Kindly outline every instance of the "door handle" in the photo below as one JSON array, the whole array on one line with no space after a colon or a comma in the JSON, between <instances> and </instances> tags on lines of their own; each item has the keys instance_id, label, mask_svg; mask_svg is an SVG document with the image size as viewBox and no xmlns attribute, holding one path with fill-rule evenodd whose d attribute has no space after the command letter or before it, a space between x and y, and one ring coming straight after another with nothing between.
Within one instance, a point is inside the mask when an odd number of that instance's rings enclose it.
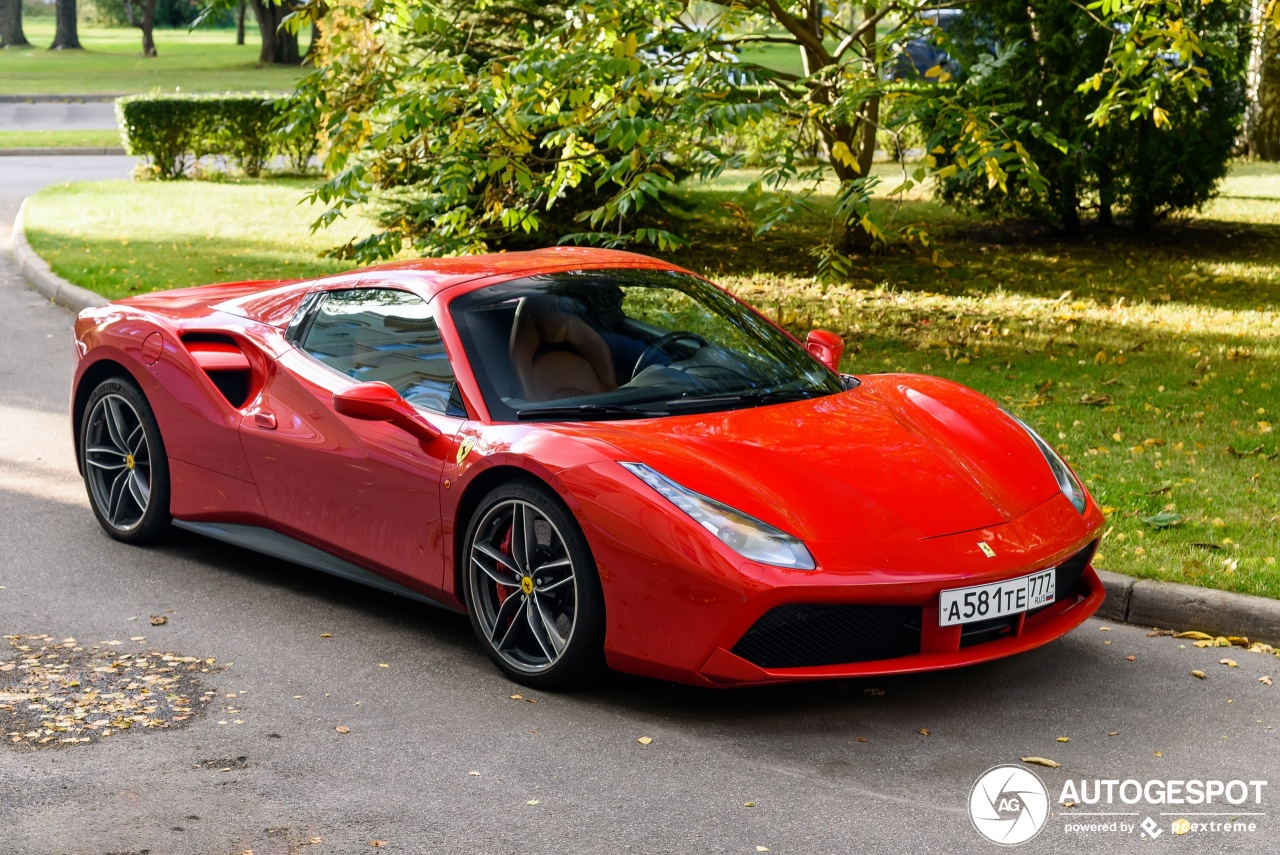
<instances>
[{"instance_id":1,"label":"door handle","mask_svg":"<svg viewBox=\"0 0 1280 855\"><path fill-rule=\"evenodd\" d=\"M267 430L275 430L277 426L277 421L274 414L266 412L258 412L254 414L254 423L256 427Z\"/></svg>"}]
</instances>

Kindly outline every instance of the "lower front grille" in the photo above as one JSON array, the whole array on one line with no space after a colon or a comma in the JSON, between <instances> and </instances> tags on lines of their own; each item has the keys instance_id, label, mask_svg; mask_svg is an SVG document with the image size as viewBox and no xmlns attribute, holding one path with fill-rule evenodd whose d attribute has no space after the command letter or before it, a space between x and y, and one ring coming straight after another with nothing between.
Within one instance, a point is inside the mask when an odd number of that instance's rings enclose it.
<instances>
[{"instance_id":1,"label":"lower front grille","mask_svg":"<svg viewBox=\"0 0 1280 855\"><path fill-rule=\"evenodd\" d=\"M920 651L921 608L916 606L818 604L791 604L773 608L753 624L731 650L734 654L762 668L811 667L888 659L916 654Z\"/></svg>"}]
</instances>

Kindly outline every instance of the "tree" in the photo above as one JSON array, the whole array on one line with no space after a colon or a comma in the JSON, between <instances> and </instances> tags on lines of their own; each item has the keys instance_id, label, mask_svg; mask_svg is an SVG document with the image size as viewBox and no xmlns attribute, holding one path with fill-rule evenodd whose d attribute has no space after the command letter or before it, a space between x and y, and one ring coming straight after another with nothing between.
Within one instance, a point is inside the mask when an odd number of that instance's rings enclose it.
<instances>
[{"instance_id":1,"label":"tree","mask_svg":"<svg viewBox=\"0 0 1280 855\"><path fill-rule=\"evenodd\" d=\"M29 47L30 43L25 36L22 25L22 0L0 0L0 48L12 48Z\"/></svg>"},{"instance_id":2,"label":"tree","mask_svg":"<svg viewBox=\"0 0 1280 855\"><path fill-rule=\"evenodd\" d=\"M251 4L261 35L261 46L259 62L264 65L299 65L301 58L299 52L297 33L281 25L293 10L285 3L276 3L271 0L251 0Z\"/></svg>"},{"instance_id":3,"label":"tree","mask_svg":"<svg viewBox=\"0 0 1280 855\"><path fill-rule=\"evenodd\" d=\"M1259 25L1255 43L1254 66L1251 70L1254 76L1253 94L1248 125L1248 147L1251 154L1265 161L1280 161L1280 5L1273 0L1266 4L1254 0L1258 11Z\"/></svg>"},{"instance_id":4,"label":"tree","mask_svg":"<svg viewBox=\"0 0 1280 855\"><path fill-rule=\"evenodd\" d=\"M56 0L55 11L56 27L54 40L49 50L58 50L81 49L78 37L77 27L76 0Z\"/></svg>"},{"instance_id":5,"label":"tree","mask_svg":"<svg viewBox=\"0 0 1280 855\"><path fill-rule=\"evenodd\" d=\"M1164 22L1135 9L1122 21L1104 21L1072 0L991 0L970 9L949 30L949 47L962 67L978 69L985 59L1004 53L1007 57L999 75L989 76L968 88L975 105L999 102L1002 111L1026 124L1038 124L1048 132L1025 142L1046 183L1037 187L1016 179L1000 189L972 177L949 176L942 185L944 199L961 205L1046 220L1070 233L1079 231L1086 211L1094 211L1098 225L1109 226L1117 212L1126 215L1139 230L1147 230L1158 217L1177 210L1198 209L1211 197L1234 148L1244 108L1243 77L1249 43L1245 5L1241 0L1189 1L1175 5L1179 29L1194 35L1195 41L1130 62L1123 45L1147 42ZM934 127L940 139L957 132L943 123ZM1135 107L1145 103L1153 118L1147 121ZM1111 87L1102 86L1107 75L1113 75Z\"/></svg>"},{"instance_id":6,"label":"tree","mask_svg":"<svg viewBox=\"0 0 1280 855\"><path fill-rule=\"evenodd\" d=\"M142 56L151 58L156 57L157 53L153 36L156 6L156 0L138 0L137 10L132 0L124 0L124 5L129 25L141 29L143 44Z\"/></svg>"},{"instance_id":7,"label":"tree","mask_svg":"<svg viewBox=\"0 0 1280 855\"><path fill-rule=\"evenodd\" d=\"M423 254L448 254L553 241L668 248L682 242L668 191L684 175L712 178L744 161L733 140L751 136L764 166L741 206L762 232L803 210L819 211L812 196L833 172L839 183L828 240L811 249L825 274L840 275L849 255L885 237L870 207L877 178L869 173L878 129L899 130L924 106L948 135L930 140L931 152L903 183L911 187L936 169L942 177L1042 192L1048 187L1026 143L1062 144L1042 123L1025 120L1013 104L985 101L979 81L999 79L1010 52L983 60L985 72L954 81L939 67L915 82L890 79L903 40L915 35L937 38L936 9L919 0L826 4L813 0L741 0L724 6L680 0L449 0L339 0L330 10L313 73L300 89L304 102L323 112L330 178L313 196L329 206L318 226L374 199L384 229L336 252L363 261L389 256L408 243ZM1136 67L1114 46L1085 71L1100 75L1098 116L1129 107L1134 121L1161 116L1147 89L1154 66ZM1171 48L1193 50L1198 37L1167 26L1132 48L1144 62ZM797 74L742 58L743 48L779 44L796 49L803 69ZM1189 71L1185 86L1208 85Z\"/></svg>"},{"instance_id":8,"label":"tree","mask_svg":"<svg viewBox=\"0 0 1280 855\"><path fill-rule=\"evenodd\" d=\"M240 0L237 11L237 22L236 45L245 45L245 32L246 10L247 5L246 0Z\"/></svg>"}]
</instances>

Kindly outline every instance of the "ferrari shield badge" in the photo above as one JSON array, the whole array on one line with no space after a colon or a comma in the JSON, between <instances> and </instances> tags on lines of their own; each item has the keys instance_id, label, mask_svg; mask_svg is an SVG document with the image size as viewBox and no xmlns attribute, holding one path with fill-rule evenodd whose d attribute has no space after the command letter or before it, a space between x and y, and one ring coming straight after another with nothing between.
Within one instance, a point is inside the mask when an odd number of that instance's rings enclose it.
<instances>
[{"instance_id":1,"label":"ferrari shield badge","mask_svg":"<svg viewBox=\"0 0 1280 855\"><path fill-rule=\"evenodd\" d=\"M456 455L455 463L460 465L475 445L475 437L467 437L459 446Z\"/></svg>"},{"instance_id":2,"label":"ferrari shield badge","mask_svg":"<svg viewBox=\"0 0 1280 855\"><path fill-rule=\"evenodd\" d=\"M978 547L987 558L993 558L997 555L992 547L985 541L980 541L976 543Z\"/></svg>"}]
</instances>

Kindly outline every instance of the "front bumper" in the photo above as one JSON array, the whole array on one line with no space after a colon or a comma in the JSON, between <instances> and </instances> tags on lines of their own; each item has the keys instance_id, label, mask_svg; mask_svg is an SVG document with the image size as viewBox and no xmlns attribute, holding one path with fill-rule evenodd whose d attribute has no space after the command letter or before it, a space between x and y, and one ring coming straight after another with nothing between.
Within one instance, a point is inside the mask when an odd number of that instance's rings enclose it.
<instances>
[{"instance_id":1,"label":"front bumper","mask_svg":"<svg viewBox=\"0 0 1280 855\"><path fill-rule=\"evenodd\" d=\"M976 664L1027 651L1060 637L1078 626L1099 608L1106 593L1092 566L1087 566L1075 591L1036 613L1011 616L1007 631L994 638L964 645L963 626L938 627L937 622L937 598L920 606L919 652L877 660L804 667L762 667L719 646L699 668L701 676L719 685L746 685L778 682L909 673Z\"/></svg>"},{"instance_id":2,"label":"front bumper","mask_svg":"<svg viewBox=\"0 0 1280 855\"><path fill-rule=\"evenodd\" d=\"M617 465L587 465L559 472L566 494L581 500L573 504L597 563L606 600L606 659L612 668L634 674L706 686L726 686L904 673L969 665L1029 650L1066 634L1100 607L1105 591L1088 561L1105 520L1092 503L1083 517L1060 495L1010 522L975 531L913 541L876 541L854 537L840 544L809 544L820 566L816 571L787 570L744 561L660 496L639 491L619 478ZM789 606L865 606L913 610L918 630L916 649L882 658L787 667L753 662L734 650L746 633L773 609ZM1084 555L1077 583L1067 590L1059 586L1058 601L983 639L962 638L963 628L937 626L940 591L1014 578L1042 568L1058 567L1077 555ZM995 557L987 556L977 544L981 541L993 549Z\"/></svg>"}]
</instances>

